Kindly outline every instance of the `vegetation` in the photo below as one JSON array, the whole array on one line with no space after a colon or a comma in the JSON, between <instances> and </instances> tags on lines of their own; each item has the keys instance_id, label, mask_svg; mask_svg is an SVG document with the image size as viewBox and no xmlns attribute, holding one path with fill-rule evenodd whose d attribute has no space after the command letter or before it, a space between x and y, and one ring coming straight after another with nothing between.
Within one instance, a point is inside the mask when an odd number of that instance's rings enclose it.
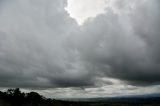
<instances>
[{"instance_id":1,"label":"vegetation","mask_svg":"<svg viewBox=\"0 0 160 106\"><path fill-rule=\"evenodd\" d=\"M25 93L21 92L19 88L15 88L17 89L9 89L5 92L1 92L0 90L0 106L160 106L160 97L142 98L127 98L109 99L99 100L97 99L93 100L89 100L85 102L80 101L78 102L68 101L56 100L48 98L46 98L39 94L35 92Z\"/></svg>"},{"instance_id":2,"label":"vegetation","mask_svg":"<svg viewBox=\"0 0 160 106\"><path fill-rule=\"evenodd\" d=\"M57 106L62 106L62 105L58 103L54 100L52 99L48 99L42 96L35 92L25 93L21 92L19 88L15 88L17 89L9 89L5 92L1 92L0 90L0 106L55 106L52 104L55 104Z\"/></svg>"}]
</instances>

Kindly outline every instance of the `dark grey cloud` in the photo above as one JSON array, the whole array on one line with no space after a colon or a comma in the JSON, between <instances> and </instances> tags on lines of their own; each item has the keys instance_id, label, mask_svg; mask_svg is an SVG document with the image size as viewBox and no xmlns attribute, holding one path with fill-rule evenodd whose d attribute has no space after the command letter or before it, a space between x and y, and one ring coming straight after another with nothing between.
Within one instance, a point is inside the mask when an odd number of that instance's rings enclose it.
<instances>
[{"instance_id":1,"label":"dark grey cloud","mask_svg":"<svg viewBox=\"0 0 160 106\"><path fill-rule=\"evenodd\" d=\"M95 18L88 19L82 26L78 26L75 20L69 17L69 14L63 9L67 5L65 0L45 0L47 1L39 0L26 0L28 1L16 0L14 1L8 0L0 9L0 86L5 87L27 87L31 88L36 87L40 88L63 87L79 87L81 88L94 87L106 85L110 86L118 83L109 81L110 77L124 82L123 83L135 85L148 85L159 84L160 80L160 57L159 55L160 51L159 47L160 33L159 29L160 25L159 19L160 15L159 10L160 2L157 0L148 1L150 0L132 0L134 1L126 0L122 1L116 0L113 8L110 7L106 8L106 13L99 15ZM103 78L109 78L107 80L103 80ZM129 90L133 88L125 88ZM95 90L99 92L99 89Z\"/></svg>"},{"instance_id":2,"label":"dark grey cloud","mask_svg":"<svg viewBox=\"0 0 160 106\"><path fill-rule=\"evenodd\" d=\"M68 48L66 44L69 34L78 27L75 20L71 19L68 14L64 9L66 5L66 0L53 0L55 1L49 0L45 1L41 0L29 0L25 1L17 0L15 1L6 2L8 3L1 9L0 20L1 27L0 30L0 82L1 86L10 87L44 87L71 86L86 85L90 84L91 79L89 73L84 71L83 67L83 63L79 62L78 58L74 52L74 50ZM85 80L81 80L82 77Z\"/></svg>"},{"instance_id":3,"label":"dark grey cloud","mask_svg":"<svg viewBox=\"0 0 160 106\"><path fill-rule=\"evenodd\" d=\"M148 85L159 84L160 80L160 65L159 58L160 58L159 54L160 48L159 50L160 42L159 44L160 37L160 33L159 29L160 23L159 19L160 15L158 11L159 7L159 1L155 0L151 1L132 1L124 0L124 2L120 1L116 1L118 10L114 11L115 10L108 10L105 14L97 16L95 19L91 19L82 27L84 28L82 34L84 36L80 42L87 42L87 46L76 44L79 46L79 50L83 56L84 59L93 65L94 69L100 73L105 73L105 76L119 79L125 81L130 84L141 85ZM78 39L77 43L80 40Z\"/></svg>"}]
</instances>

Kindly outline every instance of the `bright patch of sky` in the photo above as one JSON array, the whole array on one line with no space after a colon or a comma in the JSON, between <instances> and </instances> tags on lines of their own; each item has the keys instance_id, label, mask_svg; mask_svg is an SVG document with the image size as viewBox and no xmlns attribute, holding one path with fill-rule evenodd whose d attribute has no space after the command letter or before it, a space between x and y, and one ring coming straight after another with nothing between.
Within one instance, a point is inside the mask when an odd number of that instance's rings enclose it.
<instances>
[{"instance_id":1,"label":"bright patch of sky","mask_svg":"<svg viewBox=\"0 0 160 106\"><path fill-rule=\"evenodd\" d=\"M107 5L106 6L107 1L105 0L93 0L95 1L91 0L68 0L68 5L65 9L67 10L71 17L75 19L78 23L80 25L82 25L87 19L91 17L95 17L99 14L101 14L105 12L105 9Z\"/></svg>"}]
</instances>

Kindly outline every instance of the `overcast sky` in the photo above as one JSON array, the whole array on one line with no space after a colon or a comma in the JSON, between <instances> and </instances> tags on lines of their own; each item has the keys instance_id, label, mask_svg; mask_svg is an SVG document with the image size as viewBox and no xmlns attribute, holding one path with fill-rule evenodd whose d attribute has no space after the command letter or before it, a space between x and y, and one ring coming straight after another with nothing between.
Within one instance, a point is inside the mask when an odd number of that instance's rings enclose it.
<instances>
[{"instance_id":1,"label":"overcast sky","mask_svg":"<svg viewBox=\"0 0 160 106\"><path fill-rule=\"evenodd\" d=\"M159 13L160 5L160 0L93 0L67 0L42 0L0 0L0 85L1 89L12 88L18 87L23 88L23 91L29 91L34 90L48 97L58 98L87 97L100 97L138 94L155 93L160 91L160 11Z\"/></svg>"}]
</instances>

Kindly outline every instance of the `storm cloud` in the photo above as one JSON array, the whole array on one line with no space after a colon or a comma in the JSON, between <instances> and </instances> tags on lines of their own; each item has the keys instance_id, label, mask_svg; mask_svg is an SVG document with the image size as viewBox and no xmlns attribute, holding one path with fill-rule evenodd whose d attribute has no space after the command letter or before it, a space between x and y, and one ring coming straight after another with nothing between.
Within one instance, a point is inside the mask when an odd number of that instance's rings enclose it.
<instances>
[{"instance_id":1,"label":"storm cloud","mask_svg":"<svg viewBox=\"0 0 160 106\"><path fill-rule=\"evenodd\" d=\"M120 1L115 1L115 5L114 9L108 8L106 10L106 14L100 15L93 19L87 21L82 28L81 34L77 36L76 44L78 47L83 59L91 64L94 68L94 72L100 73L104 73L104 77L109 77L119 79L124 81L130 84L139 85L146 85L159 84L160 78L159 48L160 44L159 42L160 38L160 33L159 29L160 25L159 19L160 13L158 12L159 6L159 1L155 0L151 1L144 0L140 1L135 1L137 0L132 1L124 0L124 2ZM85 45L80 42L87 42L87 45L83 46Z\"/></svg>"},{"instance_id":2,"label":"storm cloud","mask_svg":"<svg viewBox=\"0 0 160 106\"><path fill-rule=\"evenodd\" d=\"M116 85L117 83L110 79L115 79L126 85L135 86L143 86L160 85L160 42L160 11L159 13L160 4L159 0L114 0L111 2L111 6L106 7L105 13L100 14L93 18L89 18L83 25L79 26L75 19L71 18L69 14L65 9L67 2L66 0L22 0L13 0L15 1L7 0L5 1L1 0L0 15L0 87L13 87L36 88L57 88L76 87L89 89L88 87L99 87L103 90L103 85Z\"/></svg>"}]
</instances>

